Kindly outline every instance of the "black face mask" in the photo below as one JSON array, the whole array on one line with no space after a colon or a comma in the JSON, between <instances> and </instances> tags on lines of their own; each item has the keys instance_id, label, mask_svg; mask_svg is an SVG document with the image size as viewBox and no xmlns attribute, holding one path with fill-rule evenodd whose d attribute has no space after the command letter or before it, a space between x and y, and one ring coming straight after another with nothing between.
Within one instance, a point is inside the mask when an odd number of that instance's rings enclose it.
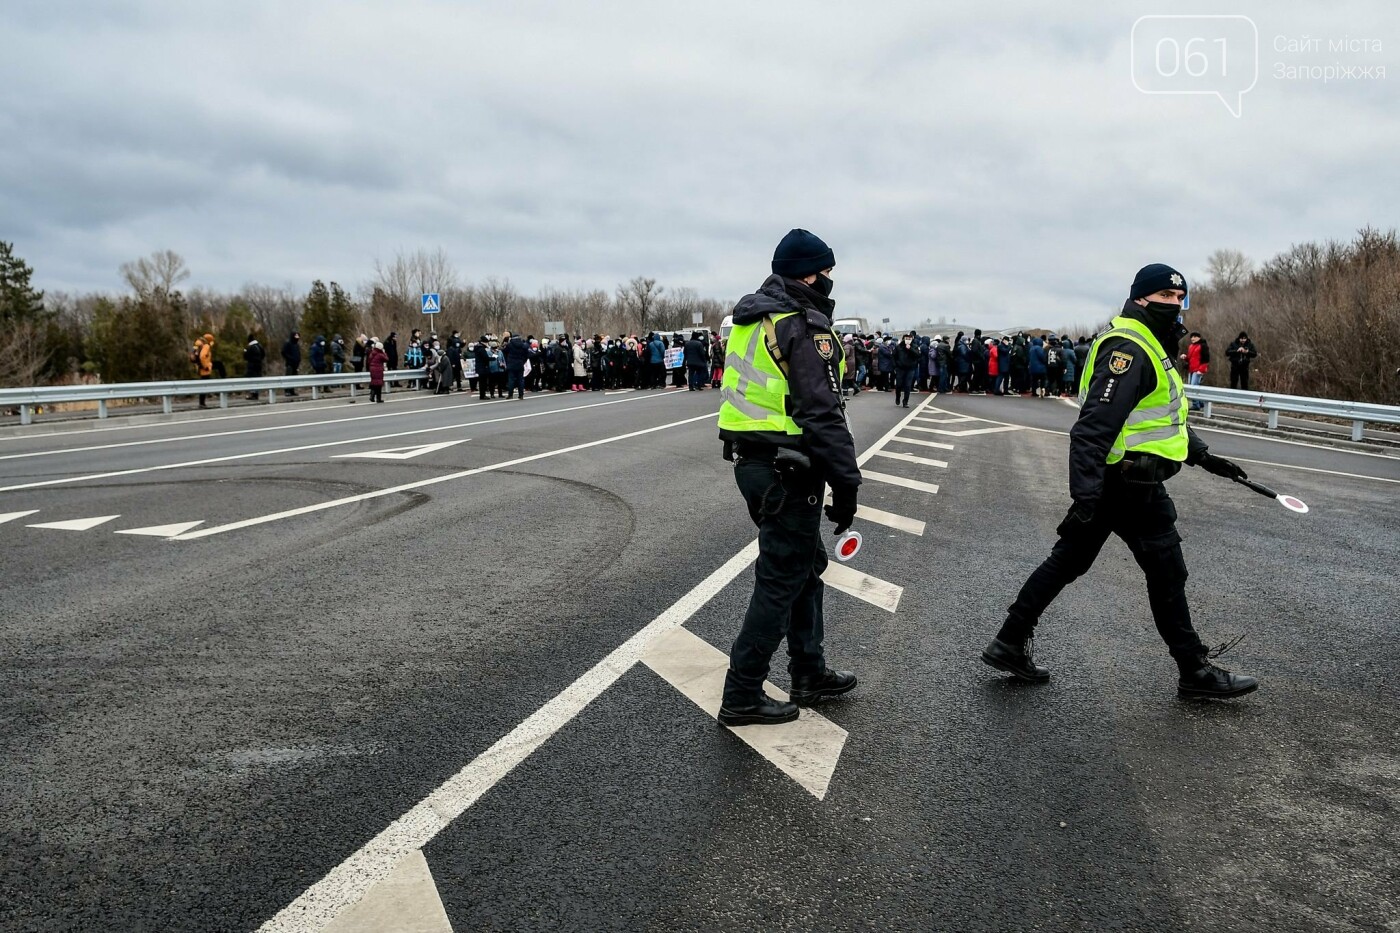
<instances>
[{"instance_id":1,"label":"black face mask","mask_svg":"<svg viewBox=\"0 0 1400 933\"><path fill-rule=\"evenodd\" d=\"M1179 304L1153 301L1148 299L1143 310L1143 317L1151 329L1160 333L1173 335L1177 339L1185 335L1186 330L1179 320L1182 310Z\"/></svg>"},{"instance_id":2,"label":"black face mask","mask_svg":"<svg viewBox=\"0 0 1400 933\"><path fill-rule=\"evenodd\" d=\"M834 282L831 278L819 272L816 276L816 281L809 286L824 297L829 297L834 286Z\"/></svg>"}]
</instances>

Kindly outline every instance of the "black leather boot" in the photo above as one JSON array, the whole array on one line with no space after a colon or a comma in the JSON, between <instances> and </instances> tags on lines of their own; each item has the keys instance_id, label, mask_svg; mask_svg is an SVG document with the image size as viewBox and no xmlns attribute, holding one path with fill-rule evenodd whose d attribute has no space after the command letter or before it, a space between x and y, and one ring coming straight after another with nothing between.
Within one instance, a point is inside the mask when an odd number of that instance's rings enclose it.
<instances>
[{"instance_id":1,"label":"black leather boot","mask_svg":"<svg viewBox=\"0 0 1400 933\"><path fill-rule=\"evenodd\" d=\"M1214 659L1235 646L1243 639L1243 634L1215 648L1195 656L1177 659L1180 672L1178 691L1180 696L1188 698L1226 698L1244 695L1257 689L1258 681L1252 677L1235 674L1224 668L1213 663Z\"/></svg>"},{"instance_id":2,"label":"black leather boot","mask_svg":"<svg viewBox=\"0 0 1400 933\"><path fill-rule=\"evenodd\" d=\"M790 722L798 718L799 712L797 705L791 702L778 701L762 693L757 700L747 705L731 705L723 702L718 715L718 722L725 726L758 725L769 725Z\"/></svg>"},{"instance_id":3,"label":"black leather boot","mask_svg":"<svg viewBox=\"0 0 1400 933\"><path fill-rule=\"evenodd\" d=\"M1046 668L1036 665L1033 660L1031 638L1018 643L1005 641L1000 638L994 638L982 652L982 661L992 667L1010 673L1025 681L1039 683L1047 682L1050 678L1050 671Z\"/></svg>"},{"instance_id":4,"label":"black leather boot","mask_svg":"<svg viewBox=\"0 0 1400 933\"><path fill-rule=\"evenodd\" d=\"M797 706L804 706L849 692L857 685L857 677L851 672L827 669L817 675L794 676L790 695L791 699Z\"/></svg>"}]
</instances>

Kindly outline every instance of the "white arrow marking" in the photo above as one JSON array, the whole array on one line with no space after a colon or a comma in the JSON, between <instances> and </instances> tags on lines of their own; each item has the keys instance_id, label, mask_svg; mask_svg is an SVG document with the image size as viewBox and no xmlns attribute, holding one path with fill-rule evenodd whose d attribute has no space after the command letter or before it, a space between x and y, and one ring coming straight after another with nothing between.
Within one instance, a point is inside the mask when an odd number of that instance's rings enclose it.
<instances>
[{"instance_id":1,"label":"white arrow marking","mask_svg":"<svg viewBox=\"0 0 1400 933\"><path fill-rule=\"evenodd\" d=\"M204 523L203 520L185 522L116 531L117 534L162 537L173 537Z\"/></svg>"},{"instance_id":2,"label":"white arrow marking","mask_svg":"<svg viewBox=\"0 0 1400 933\"><path fill-rule=\"evenodd\" d=\"M89 518L69 520L55 522L31 524L26 527L60 530L84 531L118 518L121 515L109 515Z\"/></svg>"},{"instance_id":3,"label":"white arrow marking","mask_svg":"<svg viewBox=\"0 0 1400 933\"><path fill-rule=\"evenodd\" d=\"M382 880L367 891L363 899L346 910L324 928L323 933L380 933L389 929L401 933L453 933L425 855L419 850L410 853Z\"/></svg>"},{"instance_id":4,"label":"white arrow marking","mask_svg":"<svg viewBox=\"0 0 1400 933\"><path fill-rule=\"evenodd\" d=\"M0 525L22 517L37 513L39 510L35 509L8 513L0 513Z\"/></svg>"},{"instance_id":5,"label":"white arrow marking","mask_svg":"<svg viewBox=\"0 0 1400 933\"><path fill-rule=\"evenodd\" d=\"M391 449L378 451L362 452L333 455L332 458L361 458L395 460L407 460L459 444L470 438L436 443L426 445Z\"/></svg>"},{"instance_id":6,"label":"white arrow marking","mask_svg":"<svg viewBox=\"0 0 1400 933\"><path fill-rule=\"evenodd\" d=\"M810 709L803 709L798 720L780 725L731 727L733 733L820 800L824 798L847 736L845 730ZM712 717L718 717L729 660L726 655L684 628L677 628L653 641L641 661ZM788 695L770 683L763 684L769 695L786 700Z\"/></svg>"},{"instance_id":7,"label":"white arrow marking","mask_svg":"<svg viewBox=\"0 0 1400 933\"><path fill-rule=\"evenodd\" d=\"M822 574L823 581L832 587L892 613L896 611L902 595L902 587L857 571L843 564L832 562Z\"/></svg>"}]
</instances>

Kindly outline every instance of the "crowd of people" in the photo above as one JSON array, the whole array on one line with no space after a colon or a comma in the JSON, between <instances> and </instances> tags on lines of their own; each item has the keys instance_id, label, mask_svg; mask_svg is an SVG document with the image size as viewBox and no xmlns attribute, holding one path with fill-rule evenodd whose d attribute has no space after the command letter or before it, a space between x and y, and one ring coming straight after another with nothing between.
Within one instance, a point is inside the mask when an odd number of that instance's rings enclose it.
<instances>
[{"instance_id":1,"label":"crowd of people","mask_svg":"<svg viewBox=\"0 0 1400 933\"><path fill-rule=\"evenodd\" d=\"M470 343L455 329L446 338L414 328L401 352L396 331L381 340L360 333L350 344L340 335L315 335L306 356L313 374L370 371L372 394L381 401L385 371L421 369L424 374L409 385L443 394L453 391L474 391L482 398L523 398L525 393L685 387L692 392L721 386L726 348L720 333L697 328L688 337L678 332L615 336L602 334L538 338L509 332L485 334ZM845 334L842 339L846 373L843 392L850 397L865 391L893 392L896 404L907 407L911 391L1033 397L1074 397L1091 342L1089 336L1011 334L985 337L980 329L969 335L961 331L951 338L941 335ZM1249 366L1259 353L1243 331L1225 352L1230 361L1230 387L1249 390ZM1194 331L1180 359L1190 384L1200 384L1212 361L1208 341ZM300 332L292 332L281 349L286 374L300 373L303 361ZM244 351L247 376L262 376L265 351L251 333ZM207 346L198 373L206 379L210 374Z\"/></svg>"}]
</instances>

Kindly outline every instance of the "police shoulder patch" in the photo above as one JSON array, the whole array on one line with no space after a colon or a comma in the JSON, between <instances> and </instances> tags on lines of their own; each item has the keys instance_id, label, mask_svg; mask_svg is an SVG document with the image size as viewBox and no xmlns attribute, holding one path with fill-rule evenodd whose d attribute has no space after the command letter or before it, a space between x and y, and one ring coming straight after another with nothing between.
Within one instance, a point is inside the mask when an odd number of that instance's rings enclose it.
<instances>
[{"instance_id":1,"label":"police shoulder patch","mask_svg":"<svg viewBox=\"0 0 1400 933\"><path fill-rule=\"evenodd\" d=\"M1108 363L1109 371L1115 375L1121 375L1127 372L1134 361L1134 357L1130 353L1118 350L1111 351Z\"/></svg>"},{"instance_id":2,"label":"police shoulder patch","mask_svg":"<svg viewBox=\"0 0 1400 933\"><path fill-rule=\"evenodd\" d=\"M823 333L814 335L813 339L816 350L821 358L828 361L832 359L835 353L835 342L831 333Z\"/></svg>"}]
</instances>

